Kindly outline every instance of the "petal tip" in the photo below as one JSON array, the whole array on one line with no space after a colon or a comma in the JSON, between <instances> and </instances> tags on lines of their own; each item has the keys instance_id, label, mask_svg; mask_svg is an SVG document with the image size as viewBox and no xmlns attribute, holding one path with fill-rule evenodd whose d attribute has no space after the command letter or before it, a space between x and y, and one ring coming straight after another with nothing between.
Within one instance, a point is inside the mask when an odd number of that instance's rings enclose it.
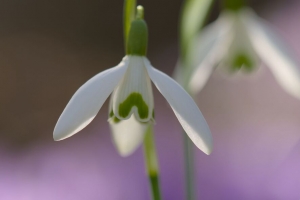
<instances>
[{"instance_id":1,"label":"petal tip","mask_svg":"<svg viewBox=\"0 0 300 200\"><path fill-rule=\"evenodd\" d=\"M209 143L205 142L203 145L203 143L200 145L196 143L195 144L201 151L207 155L210 155L212 153L213 147L212 141L208 142Z\"/></svg>"},{"instance_id":2,"label":"petal tip","mask_svg":"<svg viewBox=\"0 0 300 200\"><path fill-rule=\"evenodd\" d=\"M210 155L212 153L213 147L213 140L212 136L210 132L206 132L209 134L202 134L202 137L190 137L190 138L197 147L198 148L204 153L207 155ZM188 135L190 136L189 133Z\"/></svg>"},{"instance_id":3,"label":"petal tip","mask_svg":"<svg viewBox=\"0 0 300 200\"><path fill-rule=\"evenodd\" d=\"M133 152L134 151L125 151L118 149L118 152L120 156L125 158L126 157L130 156Z\"/></svg>"},{"instance_id":4,"label":"petal tip","mask_svg":"<svg viewBox=\"0 0 300 200\"><path fill-rule=\"evenodd\" d=\"M130 148L130 147L125 145L115 144L115 146L119 155L122 157L127 157L133 154L133 152L137 149L135 148Z\"/></svg>"},{"instance_id":5,"label":"petal tip","mask_svg":"<svg viewBox=\"0 0 300 200\"><path fill-rule=\"evenodd\" d=\"M56 141L60 141L62 139L59 137L55 134L53 134L53 140Z\"/></svg>"},{"instance_id":6,"label":"petal tip","mask_svg":"<svg viewBox=\"0 0 300 200\"><path fill-rule=\"evenodd\" d=\"M210 155L212 153L213 149L213 140L211 132L210 135L209 133L210 137L208 141L206 141L205 147L206 147L204 152L206 155Z\"/></svg>"},{"instance_id":7,"label":"petal tip","mask_svg":"<svg viewBox=\"0 0 300 200\"><path fill-rule=\"evenodd\" d=\"M58 133L56 129L54 129L53 136L53 140L55 141L59 141L64 139L64 138L60 136L62 135Z\"/></svg>"},{"instance_id":8,"label":"petal tip","mask_svg":"<svg viewBox=\"0 0 300 200\"><path fill-rule=\"evenodd\" d=\"M115 139L114 143L118 153L121 157L127 157L133 154L135 151L139 146L140 145L130 143L129 141L125 142L127 141L118 141ZM140 144L139 142L138 144Z\"/></svg>"},{"instance_id":9,"label":"petal tip","mask_svg":"<svg viewBox=\"0 0 300 200\"><path fill-rule=\"evenodd\" d=\"M210 155L212 152L213 148L211 147L209 148L208 148L204 151L203 151L206 155Z\"/></svg>"},{"instance_id":10,"label":"petal tip","mask_svg":"<svg viewBox=\"0 0 300 200\"><path fill-rule=\"evenodd\" d=\"M56 126L53 133L53 137L54 141L58 141L63 140L71 136L73 134L66 134L66 131L65 130L61 130L58 126Z\"/></svg>"}]
</instances>

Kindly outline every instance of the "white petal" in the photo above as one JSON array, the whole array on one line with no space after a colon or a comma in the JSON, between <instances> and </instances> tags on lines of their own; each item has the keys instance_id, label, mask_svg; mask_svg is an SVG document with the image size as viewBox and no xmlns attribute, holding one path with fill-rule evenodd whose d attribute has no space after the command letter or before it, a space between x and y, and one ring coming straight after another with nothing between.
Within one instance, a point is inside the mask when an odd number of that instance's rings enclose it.
<instances>
[{"instance_id":1,"label":"white petal","mask_svg":"<svg viewBox=\"0 0 300 200\"><path fill-rule=\"evenodd\" d=\"M210 154L212 150L212 136L210 132L209 128L201 112L194 101L188 93L175 81L165 74L152 67L149 61L145 57L145 63L150 77L153 82L161 93L166 99L172 108L181 125L195 145L206 154Z\"/></svg>"},{"instance_id":2,"label":"white petal","mask_svg":"<svg viewBox=\"0 0 300 200\"><path fill-rule=\"evenodd\" d=\"M254 49L250 39L250 36L247 29L247 24L242 18L240 14L240 12L233 12L231 13L233 22L230 34L232 38L232 42L228 48L226 57L222 62L231 72L233 68L234 70L236 59L240 58L248 60L248 62L249 66L245 66L241 69L247 69L249 70L257 66L259 61L258 57Z\"/></svg>"},{"instance_id":3,"label":"white petal","mask_svg":"<svg viewBox=\"0 0 300 200\"><path fill-rule=\"evenodd\" d=\"M130 119L124 120L119 120L113 113L113 95L116 93L113 93L110 99L109 106L109 115L110 117L108 121L109 121L110 127L111 130L114 143L120 155L124 157L128 156L134 152L139 146L143 141L144 136L147 129L149 125L149 123L142 123L137 121L134 115L131 115Z\"/></svg>"},{"instance_id":4,"label":"white petal","mask_svg":"<svg viewBox=\"0 0 300 200\"><path fill-rule=\"evenodd\" d=\"M92 121L107 98L119 82L123 76L127 68L128 59L125 57L121 63L117 66L104 71L98 74L89 80L83 85L78 89L71 99L61 115L55 127L53 136L56 141L64 139L69 137L73 135L81 130L85 127Z\"/></svg>"},{"instance_id":5,"label":"white petal","mask_svg":"<svg viewBox=\"0 0 300 200\"><path fill-rule=\"evenodd\" d=\"M130 115L132 116L130 118L126 120L122 120L116 123L111 118L109 121L114 143L117 149L121 156L127 156L134 152L140 145L143 141L145 133L148 127L151 122L147 123L142 123L137 121L134 115Z\"/></svg>"},{"instance_id":6,"label":"white petal","mask_svg":"<svg viewBox=\"0 0 300 200\"><path fill-rule=\"evenodd\" d=\"M217 20L206 27L201 31L199 35L192 44L189 52L191 64L194 68L191 72L191 76L189 86L191 92L195 94L202 90L215 68L220 61L224 56L226 52L231 39L229 35L230 28L232 24L232 19L231 15L222 14Z\"/></svg>"},{"instance_id":7,"label":"white petal","mask_svg":"<svg viewBox=\"0 0 300 200\"><path fill-rule=\"evenodd\" d=\"M244 13L244 19L248 25L248 29L251 35L251 40L257 52L261 58L271 70L279 84L289 93L294 96L300 99L300 72L299 63L295 57L290 54L288 49L281 39L276 35L266 22L254 15L255 14L248 10L248 11Z\"/></svg>"},{"instance_id":8,"label":"white petal","mask_svg":"<svg viewBox=\"0 0 300 200\"><path fill-rule=\"evenodd\" d=\"M133 113L137 120L141 122L147 122L152 119L154 104L152 90L151 82L146 69L144 65L143 58L145 57L139 56L128 56L128 68L123 78L115 89L113 97L113 110L116 117L123 120L128 119Z\"/></svg>"}]
</instances>

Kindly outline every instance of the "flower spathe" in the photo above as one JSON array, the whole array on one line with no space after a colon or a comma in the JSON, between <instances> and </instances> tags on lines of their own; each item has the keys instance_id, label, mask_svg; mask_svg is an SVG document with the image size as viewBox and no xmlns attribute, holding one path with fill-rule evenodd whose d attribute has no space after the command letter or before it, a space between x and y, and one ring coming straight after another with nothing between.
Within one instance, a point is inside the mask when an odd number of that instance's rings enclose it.
<instances>
[{"instance_id":1,"label":"flower spathe","mask_svg":"<svg viewBox=\"0 0 300 200\"><path fill-rule=\"evenodd\" d=\"M94 118L107 98L112 93L109 110L110 114L109 121L113 135L114 142L121 155L125 156L130 154L141 144L144 134L150 123L153 123L154 119L153 113L154 109L153 97L150 79L169 103L180 123L195 145L205 153L210 154L212 147L212 137L208 126L202 114L193 100L181 86L165 74L152 67L148 59L144 56L126 55L119 65L104 71L98 74L89 80L82 86L77 91L73 96L61 115L54 129L54 140L61 140L69 137L80 131L90 123Z\"/></svg>"},{"instance_id":2,"label":"flower spathe","mask_svg":"<svg viewBox=\"0 0 300 200\"><path fill-rule=\"evenodd\" d=\"M194 93L198 92L203 88L216 66L228 66L230 71L241 70L250 71L257 67L260 60L265 63L272 73L279 84L290 94L300 99L300 72L299 65L295 58L290 54L287 48L281 40L272 29L269 24L257 16L253 11L248 8L243 8L236 11L227 10L220 14L219 18L201 31L200 36L196 38L190 51L191 55L192 64L195 68L191 74L189 85L190 90Z\"/></svg>"}]
</instances>

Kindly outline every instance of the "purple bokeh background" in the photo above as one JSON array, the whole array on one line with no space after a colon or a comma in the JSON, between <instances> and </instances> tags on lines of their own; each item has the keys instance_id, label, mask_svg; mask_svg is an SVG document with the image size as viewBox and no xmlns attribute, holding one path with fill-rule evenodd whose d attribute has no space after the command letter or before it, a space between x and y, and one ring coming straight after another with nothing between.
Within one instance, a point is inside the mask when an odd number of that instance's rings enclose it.
<instances>
[{"instance_id":1,"label":"purple bokeh background","mask_svg":"<svg viewBox=\"0 0 300 200\"><path fill-rule=\"evenodd\" d=\"M9 106L13 101L15 110L24 110L23 114L8 112L7 108L2 108L7 114L6 119L14 119L6 123L1 130L1 134L6 135L0 142L0 200L76 200L89 199L122 200L127 199L134 200L149 199L148 181L145 175L142 147L128 158L121 158L112 144L107 121L107 103L102 107L99 114L89 126L69 139L58 142L52 141L52 129L63 108L75 90L90 77L98 71L100 65L105 68L120 61L109 55L114 51L98 50L94 52L73 50L72 45L61 44L57 38L51 40L45 36L30 34L23 36L1 36L0 43L9 49L3 52L0 63L5 67L3 85L10 85L11 90L3 89L2 93L7 95L1 99L2 105ZM251 75L237 74L230 76L221 69L216 71L196 100L210 127L214 138L214 151L209 157L195 148L197 192L199 199L219 200L296 200L300 199L300 101L290 96L279 86L266 66L262 65L258 71ZM169 106L157 90L154 90L156 119L155 133L160 165L162 194L165 200L184 200L184 180L181 127ZM291 47L297 57L300 57L300 1L295 1L291 5L279 6L264 10L263 16L270 21ZM47 87L57 91L52 93L42 85L40 90L25 88L28 82L22 82L27 66L19 74L10 67L10 60L19 63L36 56L37 67L44 63L50 68L37 68L33 70L38 78L44 69L52 81ZM170 75L176 62L176 45L171 44L160 51L150 55L152 64ZM35 98L31 103L36 106L35 113L25 109L18 104L13 99L28 101L25 93L32 93ZM62 75L51 74L50 65L59 65ZM35 142L10 142L20 137L25 136ZM49 52L59 52L49 60L41 59ZM86 64L91 65L93 70L87 72L78 66ZM98 60L96 54L100 52L107 57L107 61ZM41 107L43 99L53 102L47 108ZM27 50L17 45L24 44L35 50L24 54ZM65 79L78 81L73 86ZM64 96L64 100L56 100L60 95ZM39 50L46 44L47 50ZM18 51L15 55L9 52ZM51 120L45 122L48 116ZM64 64L69 67L63 69ZM56 112L50 113L53 108ZM164 65L170 65L167 69ZM44 89L45 93L39 91Z\"/></svg>"}]
</instances>

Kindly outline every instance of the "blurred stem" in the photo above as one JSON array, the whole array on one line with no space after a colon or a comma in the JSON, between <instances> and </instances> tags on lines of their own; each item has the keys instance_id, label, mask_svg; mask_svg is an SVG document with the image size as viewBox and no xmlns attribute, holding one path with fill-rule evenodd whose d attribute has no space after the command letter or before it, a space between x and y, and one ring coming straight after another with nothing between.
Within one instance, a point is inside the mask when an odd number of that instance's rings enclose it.
<instances>
[{"instance_id":1,"label":"blurred stem","mask_svg":"<svg viewBox=\"0 0 300 200\"><path fill-rule=\"evenodd\" d=\"M195 170L194 163L194 159L193 144L188 136L184 131L184 145L185 163L185 167L186 185L186 199L189 200L194 200L196 199L195 182L195 176L194 174Z\"/></svg>"},{"instance_id":2,"label":"blurred stem","mask_svg":"<svg viewBox=\"0 0 300 200\"><path fill-rule=\"evenodd\" d=\"M129 33L132 20L134 20L135 16L136 4L136 0L124 0L124 19L123 24L124 22L124 37L125 51L127 48L127 42Z\"/></svg>"},{"instance_id":3,"label":"blurred stem","mask_svg":"<svg viewBox=\"0 0 300 200\"><path fill-rule=\"evenodd\" d=\"M210 8L214 0L185 0L183 6L181 7L183 7L181 15L180 28L180 32L181 58L184 63L188 63L186 57L188 53L189 47L192 41L196 36L199 32L199 31L203 26L210 10ZM186 67L188 66L183 66Z\"/></svg>"},{"instance_id":4,"label":"blurred stem","mask_svg":"<svg viewBox=\"0 0 300 200\"><path fill-rule=\"evenodd\" d=\"M146 168L148 177L149 177L149 181L151 186L152 200L161 200L160 190L159 183L159 174L158 163L155 146L153 132L152 125L150 125L145 135L144 142L144 155Z\"/></svg>"},{"instance_id":5,"label":"blurred stem","mask_svg":"<svg viewBox=\"0 0 300 200\"><path fill-rule=\"evenodd\" d=\"M182 70L182 75L184 79L183 87L188 91L188 83L189 75L193 66L191 66L191 61L189 57L191 46L193 41L198 35L205 22L211 6L214 0L185 0L183 7L180 25L180 53L181 51L180 59ZM185 167L186 189L186 200L196 200L195 181L195 171L193 149L193 144L185 132L183 138L184 144Z\"/></svg>"}]
</instances>

